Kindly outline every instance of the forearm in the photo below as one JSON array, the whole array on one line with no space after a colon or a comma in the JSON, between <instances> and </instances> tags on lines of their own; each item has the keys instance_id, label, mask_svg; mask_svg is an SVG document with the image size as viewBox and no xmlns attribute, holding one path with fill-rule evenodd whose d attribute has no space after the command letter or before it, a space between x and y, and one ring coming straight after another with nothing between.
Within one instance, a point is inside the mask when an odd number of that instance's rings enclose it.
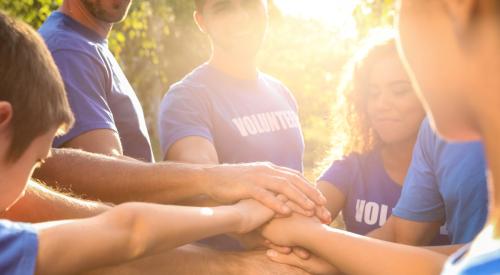
<instances>
[{"instance_id":1,"label":"forearm","mask_svg":"<svg viewBox=\"0 0 500 275\"><path fill-rule=\"evenodd\" d=\"M454 245L433 246L426 246L425 248L432 251L448 256L452 255L453 254L465 245L463 244L456 244Z\"/></svg>"},{"instance_id":2,"label":"forearm","mask_svg":"<svg viewBox=\"0 0 500 275\"><path fill-rule=\"evenodd\" d=\"M42 185L33 181L30 181L24 197L22 198L13 206L7 211L2 213L1 217L7 219L18 221L35 223L54 220L69 219L85 218L97 215L111 208L105 204L73 198L59 193L49 189Z\"/></svg>"},{"instance_id":3,"label":"forearm","mask_svg":"<svg viewBox=\"0 0 500 275\"><path fill-rule=\"evenodd\" d=\"M127 203L116 207L94 218L58 223L52 225L39 224L39 251L37 271L41 274L60 274L77 273L82 271L100 267L114 265L152 255L210 236L238 230L240 216L226 206L211 209L174 206L168 206L138 203ZM54 264L53 259L59 259L58 264ZM59 244L71 244L63 247ZM71 249L72 245L76 249ZM79 238L75 239L76 234Z\"/></svg>"},{"instance_id":4,"label":"forearm","mask_svg":"<svg viewBox=\"0 0 500 275\"><path fill-rule=\"evenodd\" d=\"M208 237L224 233L234 233L239 231L239 226L241 218L240 214L231 206L224 206L209 208L149 205L137 203L130 203L122 206L124 208L116 210L129 213L130 223L125 229L134 231L129 232L125 232L125 238L136 235L130 247L132 251L145 251L149 254L167 250L198 240ZM166 219L172 222L158 222L159 219Z\"/></svg>"},{"instance_id":5,"label":"forearm","mask_svg":"<svg viewBox=\"0 0 500 275\"><path fill-rule=\"evenodd\" d=\"M51 158L35 173L35 177L40 179L51 186L69 189L73 192L89 198L118 203L130 201L139 201L172 204L203 194L205 189L210 182L208 175L204 171L205 167L201 165L192 165L180 163L160 163L154 164L94 154L76 150L60 149L55 149Z\"/></svg>"},{"instance_id":6,"label":"forearm","mask_svg":"<svg viewBox=\"0 0 500 275\"><path fill-rule=\"evenodd\" d=\"M396 239L392 231L393 230L386 230L385 228L381 227L372 231L366 235L368 237L380 240L391 242L396 242Z\"/></svg>"},{"instance_id":7,"label":"forearm","mask_svg":"<svg viewBox=\"0 0 500 275\"><path fill-rule=\"evenodd\" d=\"M343 231L332 229L326 226L318 225L312 231L302 235L300 239L300 245L306 248L327 260L343 272L349 274L439 274L446 259L444 255L420 248L377 240L370 238L353 234Z\"/></svg>"}]
</instances>

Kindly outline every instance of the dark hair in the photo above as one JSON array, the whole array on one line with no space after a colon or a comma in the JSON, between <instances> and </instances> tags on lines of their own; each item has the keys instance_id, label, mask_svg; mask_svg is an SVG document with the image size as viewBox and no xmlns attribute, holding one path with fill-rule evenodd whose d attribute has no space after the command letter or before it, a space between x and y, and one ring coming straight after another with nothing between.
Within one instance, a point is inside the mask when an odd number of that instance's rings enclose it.
<instances>
[{"instance_id":1,"label":"dark hair","mask_svg":"<svg viewBox=\"0 0 500 275\"><path fill-rule=\"evenodd\" d=\"M361 48L345 67L341 81L337 91L336 101L333 106L331 124L331 146L329 154L320 164L318 167L323 168L331 164L332 161L340 159L352 153L365 153L375 148L381 144L380 139L369 123L365 108L367 84L369 76L373 66L382 59L392 55L397 56L397 52L396 43L392 32L388 32L368 37L367 41L363 43Z\"/></svg>"},{"instance_id":2,"label":"dark hair","mask_svg":"<svg viewBox=\"0 0 500 275\"><path fill-rule=\"evenodd\" d=\"M67 99L63 83L58 70L50 54L41 37L29 25L11 18L0 10L0 101L9 102L13 109L13 115L11 123L11 143L6 157L7 161L15 161L24 153L34 139L46 133L53 128L62 128L67 131L71 126L74 119Z\"/></svg>"}]
</instances>

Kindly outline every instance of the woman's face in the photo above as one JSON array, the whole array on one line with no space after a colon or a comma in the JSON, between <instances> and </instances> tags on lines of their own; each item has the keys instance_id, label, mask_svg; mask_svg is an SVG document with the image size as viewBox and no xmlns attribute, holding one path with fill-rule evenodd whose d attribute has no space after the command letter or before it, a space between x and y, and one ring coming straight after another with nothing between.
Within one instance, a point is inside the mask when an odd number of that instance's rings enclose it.
<instances>
[{"instance_id":1,"label":"woman's face","mask_svg":"<svg viewBox=\"0 0 500 275\"><path fill-rule=\"evenodd\" d=\"M370 125L378 135L384 144L392 144L415 139L422 121L425 115L423 108L412 87L409 79L398 56L395 52L393 55L387 55L383 57L376 63L372 67L368 77L368 86L365 92L365 105Z\"/></svg>"},{"instance_id":2,"label":"woman's face","mask_svg":"<svg viewBox=\"0 0 500 275\"><path fill-rule=\"evenodd\" d=\"M478 92L476 86L472 84L477 77L481 78L479 70L471 66L470 59L464 47L462 39L457 33L460 24L459 20L452 20L449 10L449 1L432 0L400 0L399 15L397 22L399 30L399 46L405 66L406 66L418 95L421 99L433 125L441 136L450 140L472 140L478 138L478 134L472 118L474 116L471 107L471 102L475 101L473 95Z\"/></svg>"}]
</instances>

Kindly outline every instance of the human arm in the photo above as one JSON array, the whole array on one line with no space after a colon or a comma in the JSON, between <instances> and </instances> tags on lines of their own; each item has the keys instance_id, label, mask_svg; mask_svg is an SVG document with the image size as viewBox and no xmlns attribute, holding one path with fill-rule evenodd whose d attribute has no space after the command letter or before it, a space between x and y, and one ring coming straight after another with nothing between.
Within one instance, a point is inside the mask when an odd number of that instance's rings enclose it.
<instances>
[{"instance_id":1,"label":"human arm","mask_svg":"<svg viewBox=\"0 0 500 275\"><path fill-rule=\"evenodd\" d=\"M312 201L321 206L325 201L321 193L298 173L289 169L280 167L267 163L260 163L225 165L202 165L168 162L154 164L117 158L70 149L52 149L52 155L35 173L34 177L40 179L50 185L59 188L66 188L85 197L118 203L129 201L140 201L173 204L201 195L206 195L215 201L224 204L233 203L242 199L255 198L277 212L288 214L282 209L284 205L281 201L277 200L272 192L286 194L304 208ZM324 212L324 219L329 220L328 213ZM298 189L302 193L292 194ZM304 199L303 194L309 199Z\"/></svg>"},{"instance_id":2,"label":"human arm","mask_svg":"<svg viewBox=\"0 0 500 275\"><path fill-rule=\"evenodd\" d=\"M446 256L421 248L387 242L370 238L331 228L312 219L295 215L289 218L276 219L264 227L263 234L266 238L279 245L303 247L326 260L344 273L351 274L439 274L446 259Z\"/></svg>"},{"instance_id":3,"label":"human arm","mask_svg":"<svg viewBox=\"0 0 500 275\"><path fill-rule=\"evenodd\" d=\"M319 180L317 184L319 190L325 197L327 202L325 206L330 212L333 220L337 217L341 210L344 206L346 198L345 194L340 190L335 185L323 180Z\"/></svg>"},{"instance_id":4,"label":"human arm","mask_svg":"<svg viewBox=\"0 0 500 275\"><path fill-rule=\"evenodd\" d=\"M442 222L440 220L432 222L418 222L405 219L392 215L383 226L367 234L368 237L370 237L382 240L387 241L416 246L421 246L428 245L439 232Z\"/></svg>"},{"instance_id":5,"label":"human arm","mask_svg":"<svg viewBox=\"0 0 500 275\"><path fill-rule=\"evenodd\" d=\"M129 203L118 206L96 217L79 220L45 224L38 224L39 232L39 251L37 261L37 274L60 274L75 273L103 266L117 264L168 250L190 242L214 235L231 232L238 233L247 233L268 220L275 214L257 202L247 200L232 206L223 206L211 208L202 208L158 205L138 203ZM55 263L52 259L59 259Z\"/></svg>"},{"instance_id":6,"label":"human arm","mask_svg":"<svg viewBox=\"0 0 500 275\"><path fill-rule=\"evenodd\" d=\"M97 215L110 209L112 207L98 202L82 200L65 195L52 190L30 179L26 192L24 196L12 206L9 210L2 213L0 217L6 219L24 222L29 222L34 223L54 220L69 219L85 218Z\"/></svg>"}]
</instances>

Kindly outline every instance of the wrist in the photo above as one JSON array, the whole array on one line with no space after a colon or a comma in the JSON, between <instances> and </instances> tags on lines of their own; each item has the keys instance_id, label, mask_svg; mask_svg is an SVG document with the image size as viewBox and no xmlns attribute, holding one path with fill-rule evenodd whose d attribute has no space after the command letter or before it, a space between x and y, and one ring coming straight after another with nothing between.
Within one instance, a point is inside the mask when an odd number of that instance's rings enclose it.
<instances>
[{"instance_id":1,"label":"wrist","mask_svg":"<svg viewBox=\"0 0 500 275\"><path fill-rule=\"evenodd\" d=\"M324 236L330 226L318 223L308 224L304 227L297 228L296 230L293 230L292 237L294 241L295 239L296 246L302 247L310 250L315 247L317 241L324 240Z\"/></svg>"},{"instance_id":2,"label":"wrist","mask_svg":"<svg viewBox=\"0 0 500 275\"><path fill-rule=\"evenodd\" d=\"M243 217L241 214L235 207L231 206L218 206L213 208L217 211L222 218L224 222L223 221L224 227L224 232L222 233L239 233L242 226Z\"/></svg>"},{"instance_id":3,"label":"wrist","mask_svg":"<svg viewBox=\"0 0 500 275\"><path fill-rule=\"evenodd\" d=\"M196 184L199 189L201 194L206 195L213 199L213 192L212 194L214 184L220 183L220 176L221 172L219 167L215 165L202 165L197 168Z\"/></svg>"}]
</instances>

